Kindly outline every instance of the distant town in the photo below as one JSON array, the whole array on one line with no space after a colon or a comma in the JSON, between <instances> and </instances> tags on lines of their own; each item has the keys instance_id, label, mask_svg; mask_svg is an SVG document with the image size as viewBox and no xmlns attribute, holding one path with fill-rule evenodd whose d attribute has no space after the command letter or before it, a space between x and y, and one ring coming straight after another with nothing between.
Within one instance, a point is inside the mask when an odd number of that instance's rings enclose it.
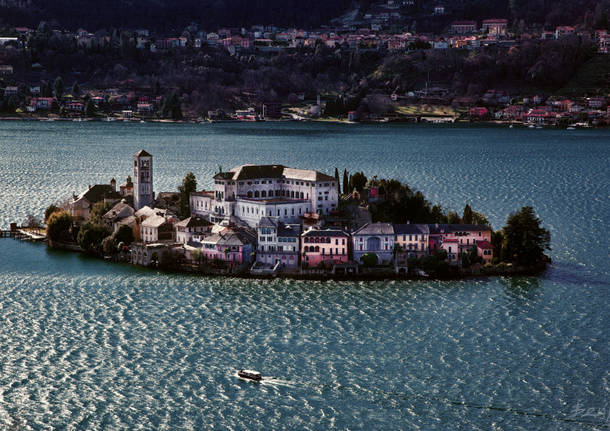
<instances>
[{"instance_id":1,"label":"distant town","mask_svg":"<svg viewBox=\"0 0 610 431\"><path fill-rule=\"evenodd\" d=\"M503 230L493 231L484 215L466 205L462 214L429 203L422 194L395 180L369 179L361 172L350 174L344 169L342 182L337 169L334 176L312 170L286 167L281 165L242 165L228 171L219 170L213 177L214 190L198 190L195 175L188 173L177 192L153 192L153 156L142 149L133 156L133 173L119 186L113 177L107 184L95 184L71 199L48 206L44 216L45 227L32 216L21 234L47 240L50 246L83 252L110 260L163 269L196 273L250 276L341 277L455 277L474 274L503 275L541 272L549 261L544 252L550 246L550 233L543 228L532 207L525 207L509 217Z\"/></svg>"},{"instance_id":2,"label":"distant town","mask_svg":"<svg viewBox=\"0 0 610 431\"><path fill-rule=\"evenodd\" d=\"M24 27L5 28L0 36L0 111L3 118L88 121L229 121L296 120L452 122L459 121L491 121L532 126L588 127L609 125L608 94L562 88L579 67L589 61L607 67L610 38L608 30L565 25L548 28L533 27L492 16L479 21L449 21L441 34L418 33L415 26L396 25L405 20L405 2L376 2L356 20L343 17L327 27L310 30L259 25L248 28L220 28L209 32L192 25L176 35L160 35L146 29L134 29L90 32L82 28L72 32L42 23L36 29ZM443 19L446 7L440 4L429 10L429 19ZM542 58L545 51L551 56L556 60Z\"/></svg>"}]
</instances>

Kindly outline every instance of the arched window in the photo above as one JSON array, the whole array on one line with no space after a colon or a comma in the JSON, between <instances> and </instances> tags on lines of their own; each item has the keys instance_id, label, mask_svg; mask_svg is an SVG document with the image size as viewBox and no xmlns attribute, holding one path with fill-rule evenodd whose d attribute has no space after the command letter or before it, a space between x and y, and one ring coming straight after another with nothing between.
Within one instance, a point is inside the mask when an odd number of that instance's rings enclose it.
<instances>
[{"instance_id":1,"label":"arched window","mask_svg":"<svg viewBox=\"0 0 610 431\"><path fill-rule=\"evenodd\" d=\"M254 193L254 197L257 198L261 195L260 194L259 191L255 191Z\"/></svg>"},{"instance_id":2,"label":"arched window","mask_svg":"<svg viewBox=\"0 0 610 431\"><path fill-rule=\"evenodd\" d=\"M315 252L319 252L320 249L319 246L315 246Z\"/></svg>"},{"instance_id":3,"label":"arched window","mask_svg":"<svg viewBox=\"0 0 610 431\"><path fill-rule=\"evenodd\" d=\"M300 199L304 199L304 193L302 192L300 192Z\"/></svg>"},{"instance_id":4,"label":"arched window","mask_svg":"<svg viewBox=\"0 0 610 431\"><path fill-rule=\"evenodd\" d=\"M267 192L263 190L261 193L261 197L266 197Z\"/></svg>"},{"instance_id":5,"label":"arched window","mask_svg":"<svg viewBox=\"0 0 610 431\"><path fill-rule=\"evenodd\" d=\"M252 191L248 191L247 194L247 196L248 198L252 198Z\"/></svg>"},{"instance_id":6,"label":"arched window","mask_svg":"<svg viewBox=\"0 0 610 431\"><path fill-rule=\"evenodd\" d=\"M292 198L296 197L294 195L294 191L291 191L290 196Z\"/></svg>"}]
</instances>

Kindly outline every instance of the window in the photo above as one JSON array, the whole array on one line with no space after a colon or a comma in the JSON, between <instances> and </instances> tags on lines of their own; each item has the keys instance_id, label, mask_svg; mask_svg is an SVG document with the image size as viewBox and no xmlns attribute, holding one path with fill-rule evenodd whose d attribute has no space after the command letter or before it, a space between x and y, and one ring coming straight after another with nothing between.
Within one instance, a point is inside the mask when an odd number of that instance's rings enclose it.
<instances>
[{"instance_id":1,"label":"window","mask_svg":"<svg viewBox=\"0 0 610 431\"><path fill-rule=\"evenodd\" d=\"M335 245L338 245L338 239L335 239Z\"/></svg>"},{"instance_id":2,"label":"window","mask_svg":"<svg viewBox=\"0 0 610 431\"><path fill-rule=\"evenodd\" d=\"M261 193L261 197L264 197L262 198L266 197L267 194L266 191L262 191Z\"/></svg>"},{"instance_id":3,"label":"window","mask_svg":"<svg viewBox=\"0 0 610 431\"><path fill-rule=\"evenodd\" d=\"M254 193L254 197L257 198L261 195L260 194L259 191L255 191Z\"/></svg>"},{"instance_id":4,"label":"window","mask_svg":"<svg viewBox=\"0 0 610 431\"><path fill-rule=\"evenodd\" d=\"M252 191L248 191L247 194L247 196L248 198L252 198Z\"/></svg>"}]
</instances>

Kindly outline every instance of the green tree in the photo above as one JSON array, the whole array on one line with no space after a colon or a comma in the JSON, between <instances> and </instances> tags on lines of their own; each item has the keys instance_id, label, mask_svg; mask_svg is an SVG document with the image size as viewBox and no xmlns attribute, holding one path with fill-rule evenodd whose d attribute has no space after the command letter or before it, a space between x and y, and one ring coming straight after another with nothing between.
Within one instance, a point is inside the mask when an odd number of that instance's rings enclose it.
<instances>
[{"instance_id":1,"label":"green tree","mask_svg":"<svg viewBox=\"0 0 610 431\"><path fill-rule=\"evenodd\" d=\"M510 215L503 230L505 239L503 255L505 259L516 263L520 265L530 266L545 260L546 258L545 251L550 249L550 232L546 229L541 227L541 223L534 210L531 206L525 206L518 212Z\"/></svg>"},{"instance_id":2,"label":"green tree","mask_svg":"<svg viewBox=\"0 0 610 431\"><path fill-rule=\"evenodd\" d=\"M56 205L52 204L48 206L44 213L44 217L45 223L47 223L49 218L51 215L52 214L60 210Z\"/></svg>"},{"instance_id":3,"label":"green tree","mask_svg":"<svg viewBox=\"0 0 610 431\"><path fill-rule=\"evenodd\" d=\"M377 254L373 253L365 253L361 258L362 264L366 267L373 267L377 265L379 260Z\"/></svg>"},{"instance_id":4,"label":"green tree","mask_svg":"<svg viewBox=\"0 0 610 431\"><path fill-rule=\"evenodd\" d=\"M93 117L95 114L95 106L94 102L90 99L88 99L85 104L85 116L88 117Z\"/></svg>"},{"instance_id":5,"label":"green tree","mask_svg":"<svg viewBox=\"0 0 610 431\"><path fill-rule=\"evenodd\" d=\"M498 263L503 260L503 253L504 235L502 231L493 231L491 237L491 243L493 247L493 264Z\"/></svg>"},{"instance_id":6,"label":"green tree","mask_svg":"<svg viewBox=\"0 0 610 431\"><path fill-rule=\"evenodd\" d=\"M447 214L447 223L452 224L457 224L461 223L461 220L459 216L456 211L452 211Z\"/></svg>"},{"instance_id":7,"label":"green tree","mask_svg":"<svg viewBox=\"0 0 610 431\"><path fill-rule=\"evenodd\" d=\"M112 236L116 244L123 242L126 245L130 245L134 240L134 236L132 227L125 225L120 225L118 229L114 233Z\"/></svg>"},{"instance_id":8,"label":"green tree","mask_svg":"<svg viewBox=\"0 0 610 431\"><path fill-rule=\"evenodd\" d=\"M59 75L54 82L54 88L55 96L58 100L62 97L64 90L64 86L63 79Z\"/></svg>"},{"instance_id":9,"label":"green tree","mask_svg":"<svg viewBox=\"0 0 610 431\"><path fill-rule=\"evenodd\" d=\"M53 90L51 85L49 81L42 81L41 86L41 96L44 97L52 97L53 95Z\"/></svg>"},{"instance_id":10,"label":"green tree","mask_svg":"<svg viewBox=\"0 0 610 431\"><path fill-rule=\"evenodd\" d=\"M467 224L473 224L473 212L469 204L467 204L464 208L462 219L462 223Z\"/></svg>"},{"instance_id":11,"label":"green tree","mask_svg":"<svg viewBox=\"0 0 610 431\"><path fill-rule=\"evenodd\" d=\"M165 98L163 102L161 111L164 118L171 118L175 120L179 120L183 118L181 107L181 102L179 97L176 92L172 92L170 96Z\"/></svg>"},{"instance_id":12,"label":"green tree","mask_svg":"<svg viewBox=\"0 0 610 431\"><path fill-rule=\"evenodd\" d=\"M435 205L431 208L431 217L430 221L434 223L445 223L447 222L447 218L443 212L442 208L439 204Z\"/></svg>"},{"instance_id":13,"label":"green tree","mask_svg":"<svg viewBox=\"0 0 610 431\"><path fill-rule=\"evenodd\" d=\"M103 224L103 215L107 213L114 206L110 203L104 203L104 201L100 201L95 204L91 210L88 221L95 224Z\"/></svg>"},{"instance_id":14,"label":"green tree","mask_svg":"<svg viewBox=\"0 0 610 431\"><path fill-rule=\"evenodd\" d=\"M340 182L339 173L337 168L335 166L334 176L337 182L337 189L339 195L341 193Z\"/></svg>"},{"instance_id":15,"label":"green tree","mask_svg":"<svg viewBox=\"0 0 610 431\"><path fill-rule=\"evenodd\" d=\"M350 192L349 188L349 184L348 173L346 169L344 169L343 176L343 191L342 189L343 194L347 194Z\"/></svg>"},{"instance_id":16,"label":"green tree","mask_svg":"<svg viewBox=\"0 0 610 431\"><path fill-rule=\"evenodd\" d=\"M363 172L357 172L351 176L350 183L350 190L357 190L358 192L362 192L362 191L365 186L367 182L367 178Z\"/></svg>"},{"instance_id":17,"label":"green tree","mask_svg":"<svg viewBox=\"0 0 610 431\"><path fill-rule=\"evenodd\" d=\"M71 90L72 96L73 96L77 98L80 96L80 88L77 82L75 81L72 87L72 92Z\"/></svg>"},{"instance_id":18,"label":"green tree","mask_svg":"<svg viewBox=\"0 0 610 431\"><path fill-rule=\"evenodd\" d=\"M81 227L77 236L77 241L80 247L87 252L95 254L100 254L102 251L102 243L104 239L110 236L111 232L109 228L103 224L91 222L86 222Z\"/></svg>"},{"instance_id":19,"label":"green tree","mask_svg":"<svg viewBox=\"0 0 610 431\"><path fill-rule=\"evenodd\" d=\"M472 223L476 225L490 225L489 220L482 214L478 212L474 211L473 210L472 217Z\"/></svg>"},{"instance_id":20,"label":"green tree","mask_svg":"<svg viewBox=\"0 0 610 431\"><path fill-rule=\"evenodd\" d=\"M190 193L195 192L197 187L197 183L195 175L190 171L185 177L182 182L178 189L180 193L180 205L181 217L186 218L190 216Z\"/></svg>"},{"instance_id":21,"label":"green tree","mask_svg":"<svg viewBox=\"0 0 610 431\"><path fill-rule=\"evenodd\" d=\"M459 259L460 257L462 267L467 268L471 267L474 264L478 263L482 263L482 258L478 255L476 246L473 246L469 251L465 252L459 254Z\"/></svg>"},{"instance_id":22,"label":"green tree","mask_svg":"<svg viewBox=\"0 0 610 431\"><path fill-rule=\"evenodd\" d=\"M71 232L73 220L71 216L68 212L61 210L52 213L47 220L47 236L52 241L57 241L68 242L72 241L72 236Z\"/></svg>"}]
</instances>

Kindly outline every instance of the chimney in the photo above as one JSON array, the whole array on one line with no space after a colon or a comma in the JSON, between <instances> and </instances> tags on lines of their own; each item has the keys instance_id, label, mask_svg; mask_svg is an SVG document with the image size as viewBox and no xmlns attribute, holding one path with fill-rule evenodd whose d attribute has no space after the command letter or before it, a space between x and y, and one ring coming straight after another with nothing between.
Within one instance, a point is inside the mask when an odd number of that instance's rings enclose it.
<instances>
[{"instance_id":1,"label":"chimney","mask_svg":"<svg viewBox=\"0 0 610 431\"><path fill-rule=\"evenodd\" d=\"M89 189L91 189L91 185L89 183L88 188Z\"/></svg>"},{"instance_id":2,"label":"chimney","mask_svg":"<svg viewBox=\"0 0 610 431\"><path fill-rule=\"evenodd\" d=\"M110 181L110 186L111 186L113 191L116 192L116 181L113 177Z\"/></svg>"}]
</instances>

